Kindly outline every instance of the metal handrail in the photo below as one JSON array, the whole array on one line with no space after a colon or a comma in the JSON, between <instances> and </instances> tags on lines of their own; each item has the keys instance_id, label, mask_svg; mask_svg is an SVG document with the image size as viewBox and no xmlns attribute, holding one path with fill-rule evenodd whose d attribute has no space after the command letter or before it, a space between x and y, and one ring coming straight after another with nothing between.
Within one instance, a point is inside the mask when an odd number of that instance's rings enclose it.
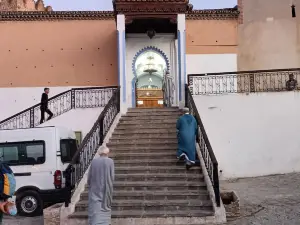
<instances>
[{"instance_id":1,"label":"metal handrail","mask_svg":"<svg viewBox=\"0 0 300 225\"><path fill-rule=\"evenodd\" d=\"M118 87L116 86L109 86L105 87L97 87L75 88L71 89L58 94L48 99L48 103L50 108L52 107L51 111L54 113L54 117L62 114L72 109L79 108L85 108L104 107L107 103L111 96L113 91ZM0 121L0 129L10 129L27 128L31 128L35 127L39 125L39 114L41 103L38 103L10 117Z\"/></svg>"},{"instance_id":2,"label":"metal handrail","mask_svg":"<svg viewBox=\"0 0 300 225\"><path fill-rule=\"evenodd\" d=\"M208 174L212 183L214 189L216 205L219 207L220 205L220 196L218 168L218 163L214 153L208 137L206 132L202 121L199 114L195 103L193 99L193 97L187 85L186 84L185 89L185 97L186 107L189 108L190 112L195 118L198 124L199 130L198 134L197 141L199 145Z\"/></svg>"},{"instance_id":3,"label":"metal handrail","mask_svg":"<svg viewBox=\"0 0 300 225\"><path fill-rule=\"evenodd\" d=\"M271 92L290 91L290 88L288 86L288 82L290 79L290 75L293 75L293 79L299 82L300 80L300 68L291 68L287 69L281 69L261 70L245 71L227 72L217 73L195 74L188 74L188 82L192 95L218 94L231 93L243 93L266 92ZM292 90L300 90L299 84L298 86L294 86Z\"/></svg>"},{"instance_id":4,"label":"metal handrail","mask_svg":"<svg viewBox=\"0 0 300 225\"><path fill-rule=\"evenodd\" d=\"M65 203L66 207L70 203L74 188L78 185L88 168L98 149L102 144L115 118L120 111L120 88L117 88L114 92L108 103L103 110L99 116L91 129L85 137L78 149L74 155L71 162L68 166L65 172L66 183L66 187L68 190L68 198Z\"/></svg>"}]
</instances>

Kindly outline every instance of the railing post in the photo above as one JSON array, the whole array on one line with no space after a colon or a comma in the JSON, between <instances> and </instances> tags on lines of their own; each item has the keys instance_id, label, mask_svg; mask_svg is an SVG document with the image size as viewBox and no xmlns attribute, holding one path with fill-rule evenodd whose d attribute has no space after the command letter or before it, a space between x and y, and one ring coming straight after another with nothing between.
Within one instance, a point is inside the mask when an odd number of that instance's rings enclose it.
<instances>
[{"instance_id":1,"label":"railing post","mask_svg":"<svg viewBox=\"0 0 300 225\"><path fill-rule=\"evenodd\" d=\"M31 108L30 111L30 128L34 128L34 108Z\"/></svg>"},{"instance_id":2,"label":"railing post","mask_svg":"<svg viewBox=\"0 0 300 225\"><path fill-rule=\"evenodd\" d=\"M254 74L250 74L249 76L250 82L250 92L255 92L255 75Z\"/></svg>"},{"instance_id":3,"label":"railing post","mask_svg":"<svg viewBox=\"0 0 300 225\"><path fill-rule=\"evenodd\" d=\"M120 112L120 102L121 104L120 99L120 88L117 89L117 94L116 92L117 96L116 95L117 102L117 111Z\"/></svg>"},{"instance_id":4,"label":"railing post","mask_svg":"<svg viewBox=\"0 0 300 225\"><path fill-rule=\"evenodd\" d=\"M104 117L101 117L99 122L100 130L100 147L103 143L104 139Z\"/></svg>"},{"instance_id":5,"label":"railing post","mask_svg":"<svg viewBox=\"0 0 300 225\"><path fill-rule=\"evenodd\" d=\"M185 87L185 106L187 109L188 105L188 93L189 95L188 90L188 84L186 84Z\"/></svg>"},{"instance_id":6,"label":"railing post","mask_svg":"<svg viewBox=\"0 0 300 225\"><path fill-rule=\"evenodd\" d=\"M220 207L220 195L219 182L218 169L218 165L214 163L213 168L213 184L215 196L216 203L217 207Z\"/></svg>"},{"instance_id":7,"label":"railing post","mask_svg":"<svg viewBox=\"0 0 300 225\"><path fill-rule=\"evenodd\" d=\"M75 101L75 90L73 89L71 89L71 109L75 109L76 106Z\"/></svg>"},{"instance_id":8,"label":"railing post","mask_svg":"<svg viewBox=\"0 0 300 225\"><path fill-rule=\"evenodd\" d=\"M67 194L66 192L67 197L65 203L65 207L68 207L71 202L72 192L72 181L71 183L72 178L71 178L72 176L73 166L70 164L67 168L65 172L65 184L66 190Z\"/></svg>"}]
</instances>

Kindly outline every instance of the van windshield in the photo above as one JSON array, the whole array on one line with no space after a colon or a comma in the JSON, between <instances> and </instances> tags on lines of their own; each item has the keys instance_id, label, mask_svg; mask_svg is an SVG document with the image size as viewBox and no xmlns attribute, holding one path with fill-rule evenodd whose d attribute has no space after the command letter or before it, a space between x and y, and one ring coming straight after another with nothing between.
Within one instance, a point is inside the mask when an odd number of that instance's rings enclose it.
<instances>
[{"instance_id":1,"label":"van windshield","mask_svg":"<svg viewBox=\"0 0 300 225\"><path fill-rule=\"evenodd\" d=\"M77 141L74 139L62 139L60 142L61 155L61 159L63 163L66 163L71 162L73 157L77 150Z\"/></svg>"}]
</instances>

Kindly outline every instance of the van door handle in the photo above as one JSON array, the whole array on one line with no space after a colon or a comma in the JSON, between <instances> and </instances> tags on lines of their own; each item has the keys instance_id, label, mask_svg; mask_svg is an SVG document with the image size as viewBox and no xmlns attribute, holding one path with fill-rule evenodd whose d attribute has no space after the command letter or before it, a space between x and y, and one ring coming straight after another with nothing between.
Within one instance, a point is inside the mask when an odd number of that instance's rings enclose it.
<instances>
[{"instance_id":1,"label":"van door handle","mask_svg":"<svg viewBox=\"0 0 300 225\"><path fill-rule=\"evenodd\" d=\"M31 176L31 173L29 172L27 173L14 173L14 176Z\"/></svg>"}]
</instances>

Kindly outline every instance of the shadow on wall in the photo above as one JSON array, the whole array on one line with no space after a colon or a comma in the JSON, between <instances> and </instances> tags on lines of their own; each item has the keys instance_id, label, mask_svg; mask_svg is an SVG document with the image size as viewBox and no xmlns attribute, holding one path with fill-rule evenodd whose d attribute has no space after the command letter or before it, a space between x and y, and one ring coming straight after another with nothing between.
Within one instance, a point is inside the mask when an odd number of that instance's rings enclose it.
<instances>
[{"instance_id":1,"label":"shadow on wall","mask_svg":"<svg viewBox=\"0 0 300 225\"><path fill-rule=\"evenodd\" d=\"M299 137L300 133L300 122L299 118L300 112L300 92L283 92L279 93L261 93L245 95L246 94L231 94L219 96L193 96L208 135L211 145L219 163L219 168L222 172L219 177L222 179L258 176L294 172L300 172L300 141Z\"/></svg>"}]
</instances>

